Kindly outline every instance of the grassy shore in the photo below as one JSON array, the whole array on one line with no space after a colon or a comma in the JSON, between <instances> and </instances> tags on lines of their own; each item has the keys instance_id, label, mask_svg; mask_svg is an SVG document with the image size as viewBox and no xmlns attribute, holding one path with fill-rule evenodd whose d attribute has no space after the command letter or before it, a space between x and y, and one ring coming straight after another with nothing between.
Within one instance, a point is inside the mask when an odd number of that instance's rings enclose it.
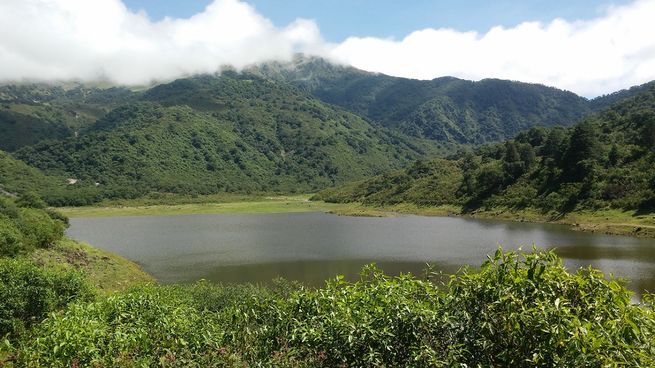
<instances>
[{"instance_id":1,"label":"grassy shore","mask_svg":"<svg viewBox=\"0 0 655 368\"><path fill-rule=\"evenodd\" d=\"M184 203L184 199L169 199L167 203L157 204L156 200L143 200L112 202L105 202L95 206L77 207L62 207L57 210L69 217L100 217L123 216L145 216L168 215L239 213L279 213L302 212L325 212L343 210L348 209L351 205L333 204L323 202L309 201L310 195L296 195L294 196L259 196L217 197L213 196L205 197L198 197L190 199L189 203Z\"/></svg>"},{"instance_id":2,"label":"grassy shore","mask_svg":"<svg viewBox=\"0 0 655 368\"><path fill-rule=\"evenodd\" d=\"M460 207L447 205L443 206L429 207L417 206L413 204L402 204L387 206L370 206L359 204L350 204L334 208L330 212L338 215L353 216L392 216L398 214L413 214L427 216L461 216L485 219L493 219L524 222L550 223L566 225L573 230L614 235L625 235L649 238L655 238L655 214L639 214L632 211L609 210L576 212L563 215L551 214L545 214L528 209L524 210L500 209L480 211L465 214Z\"/></svg>"},{"instance_id":3,"label":"grassy shore","mask_svg":"<svg viewBox=\"0 0 655 368\"><path fill-rule=\"evenodd\" d=\"M217 195L200 197L180 197L174 196L105 202L93 206L79 207L65 207L57 209L68 217L152 216L165 215L243 213L254 214L304 212L323 212L346 216L385 217L406 214L412 214L428 216L464 216L477 218L527 222L552 223L567 225L574 230L608 234L655 238L655 214L638 214L633 211L606 210L577 212L564 215L546 214L531 210L497 209L463 213L461 207L449 205L439 206L419 206L412 204L400 204L388 206L372 206L355 203L336 204L309 200L310 195L276 196L254 195Z\"/></svg>"}]
</instances>

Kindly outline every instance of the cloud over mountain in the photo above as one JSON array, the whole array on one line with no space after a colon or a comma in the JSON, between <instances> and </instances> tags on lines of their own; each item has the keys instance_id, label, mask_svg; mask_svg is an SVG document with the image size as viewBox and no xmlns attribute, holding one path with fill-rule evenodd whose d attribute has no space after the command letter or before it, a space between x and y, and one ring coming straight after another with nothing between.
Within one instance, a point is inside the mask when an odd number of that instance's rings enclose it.
<instances>
[{"instance_id":1,"label":"cloud over mountain","mask_svg":"<svg viewBox=\"0 0 655 368\"><path fill-rule=\"evenodd\" d=\"M546 24L535 22L526 22L511 28L495 27L483 34L475 32L460 32L448 29L428 29L417 31L398 41L373 38L351 38L331 50L330 56L364 70L373 70L392 75L422 79L427 79L447 75L476 80L491 77L540 83L570 90L591 97L655 79L655 0L641 0L625 6L608 8L603 15L591 20L570 22L558 19Z\"/></svg>"},{"instance_id":2,"label":"cloud over mountain","mask_svg":"<svg viewBox=\"0 0 655 368\"><path fill-rule=\"evenodd\" d=\"M93 80L99 78L122 84L141 84L156 80L164 80L195 73L214 72L227 63L237 68L270 59L281 60L289 59L295 51L309 49L309 44L321 43L317 26L312 21L298 20L283 29L275 28L270 21L260 15L248 4L235 0L216 0L202 12L188 19L166 19L154 23L144 13L133 13L119 0L5 0L0 3L0 80L34 79L38 80L67 79Z\"/></svg>"},{"instance_id":3,"label":"cloud over mountain","mask_svg":"<svg viewBox=\"0 0 655 368\"><path fill-rule=\"evenodd\" d=\"M0 3L0 81L38 80L104 80L124 84L144 84L156 80L166 80L190 74L213 72L228 64L238 68L267 60L289 60L296 51L327 57L363 69L398 76L426 79L447 75L477 80L492 77L540 83L570 90L586 96L594 96L655 79L655 21L655 0L638 0L628 5L608 8L595 19L580 21L555 20L549 23L526 22L510 28L495 27L485 33L465 32L449 29L426 29L413 32L401 40L353 37L339 44L331 44L322 40L318 26L314 21L300 19L280 29L245 2L237 0L216 0L202 12L187 19L166 18L154 23L145 13L133 13L119 0L5 0Z\"/></svg>"}]
</instances>

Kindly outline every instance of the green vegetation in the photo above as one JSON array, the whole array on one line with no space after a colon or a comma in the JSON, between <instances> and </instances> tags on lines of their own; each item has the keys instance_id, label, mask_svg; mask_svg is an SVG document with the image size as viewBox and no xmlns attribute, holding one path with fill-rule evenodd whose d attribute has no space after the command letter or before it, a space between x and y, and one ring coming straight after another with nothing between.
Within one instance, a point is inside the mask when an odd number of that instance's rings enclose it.
<instances>
[{"instance_id":1,"label":"green vegetation","mask_svg":"<svg viewBox=\"0 0 655 368\"><path fill-rule=\"evenodd\" d=\"M39 192L44 189L53 189L56 185L55 180L51 180L38 170L29 166L23 162L16 159L4 152L0 151L0 193L4 194L9 193L16 193L28 191Z\"/></svg>"},{"instance_id":2,"label":"green vegetation","mask_svg":"<svg viewBox=\"0 0 655 368\"><path fill-rule=\"evenodd\" d=\"M135 263L115 254L67 239L62 239L51 247L36 250L25 257L29 261L46 269L54 269L81 272L93 287L95 292L100 295L109 295L129 288L137 284L149 283L154 281L153 277L146 273Z\"/></svg>"},{"instance_id":3,"label":"green vegetation","mask_svg":"<svg viewBox=\"0 0 655 368\"><path fill-rule=\"evenodd\" d=\"M123 88L100 88L73 83L56 85L38 84L10 85L0 86L0 150L13 151L25 146L48 140L61 139L73 136L81 129L92 124L99 118L105 115L108 110L135 97L135 93Z\"/></svg>"},{"instance_id":4,"label":"green vegetation","mask_svg":"<svg viewBox=\"0 0 655 368\"><path fill-rule=\"evenodd\" d=\"M43 193L48 203L55 205L85 205L106 198L137 198L151 192L166 192L182 194L210 194L222 192L251 192L274 191L287 193L309 191L373 175L399 167L421 156L437 152L430 144L394 133L284 86L246 75L226 74L221 77L195 77L152 88L141 97L148 102L126 105L113 110L77 137L55 142L50 141L23 148L15 153L16 157L50 175L79 179L76 190Z\"/></svg>"},{"instance_id":5,"label":"green vegetation","mask_svg":"<svg viewBox=\"0 0 655 368\"><path fill-rule=\"evenodd\" d=\"M26 333L33 325L37 324L53 312L61 310L70 303L76 301L89 301L95 298L98 291L103 294L124 289L136 283L151 281L150 277L142 272L135 264L117 256L76 243L63 237L63 231L67 224L67 218L56 212L45 208L45 203L33 193L26 192L15 200L0 195L0 337L8 336L13 339ZM0 364L3 356L0 351Z\"/></svg>"},{"instance_id":6,"label":"green vegetation","mask_svg":"<svg viewBox=\"0 0 655 368\"><path fill-rule=\"evenodd\" d=\"M23 333L33 325L46 318L50 313L61 309L74 300L84 301L89 300L93 297L92 289L81 274L76 272L63 272L58 270L42 268L32 263L21 260L0 260L0 336L11 335L17 335Z\"/></svg>"},{"instance_id":7,"label":"green vegetation","mask_svg":"<svg viewBox=\"0 0 655 368\"><path fill-rule=\"evenodd\" d=\"M0 256L5 256L14 257L18 255L27 253L37 248L45 248L50 246L62 238L66 224L62 216L54 212L40 208L29 208L34 204L39 205L43 203L40 200L35 203L29 194L27 199L19 198L17 203L7 198L0 196Z\"/></svg>"},{"instance_id":8,"label":"green vegetation","mask_svg":"<svg viewBox=\"0 0 655 368\"><path fill-rule=\"evenodd\" d=\"M309 195L286 196L222 196L202 196L194 198L190 204L181 198L178 203L172 199L171 204L161 204L161 202L141 199L131 200L105 201L93 206L77 207L62 207L57 210L69 217L97 217L120 216L153 216L199 214L248 213L254 214L263 213L318 212L335 212L344 210L348 205L321 202L317 201L309 201Z\"/></svg>"},{"instance_id":9,"label":"green vegetation","mask_svg":"<svg viewBox=\"0 0 655 368\"><path fill-rule=\"evenodd\" d=\"M543 126L570 125L595 110L606 106L606 102L588 100L572 93L540 85L493 79L472 82L451 77L438 78L430 81L413 80L366 72L350 67L334 65L323 59L299 56L292 64L272 63L253 68L251 72L263 75L274 80L290 82L326 102L337 105L392 129L413 136L426 138L440 142L474 144L499 141L511 138L521 131L538 125ZM630 94L625 93L615 98L625 97ZM607 101L615 97L607 96Z\"/></svg>"},{"instance_id":10,"label":"green vegetation","mask_svg":"<svg viewBox=\"0 0 655 368\"><path fill-rule=\"evenodd\" d=\"M506 211L521 214L534 212L545 218L556 220L572 214L600 211L601 215L625 211L648 219L655 209L655 126L655 85L648 90L570 128L534 128L504 143L481 147L474 152L463 151L447 160L420 161L406 169L319 193L315 198L331 202L357 202L373 206L391 206L401 204L412 204L418 206L432 206L451 205L460 207L463 213L489 213ZM629 221L629 226L641 223L637 220Z\"/></svg>"},{"instance_id":11,"label":"green vegetation","mask_svg":"<svg viewBox=\"0 0 655 368\"><path fill-rule=\"evenodd\" d=\"M608 104L649 89L647 84L590 101L570 93L543 86L498 80L473 82L447 77L425 82L369 73L331 64L324 60L302 57L290 64L265 64L239 74L227 71L220 75L197 76L159 85L136 92L121 87L103 88L72 83L51 85L33 84L0 86L0 147L38 172L0 152L0 189L13 193L34 190L52 206L83 206L109 199L135 199L154 193L173 193L179 195L196 195L269 192L283 194L311 192L399 169L418 159L425 159L453 152L461 144L481 144L513 137L523 130L539 125L546 126L568 125ZM613 157L627 152L614 151ZM6 167L13 167L12 171L2 172Z\"/></svg>"},{"instance_id":12,"label":"green vegetation","mask_svg":"<svg viewBox=\"0 0 655 368\"><path fill-rule=\"evenodd\" d=\"M359 282L350 283L338 278L328 282L324 288L312 290L286 283L269 288L249 286L219 286L203 282L186 286L144 286L90 303L77 302L62 313L53 314L12 346L12 362L19 366L69 367L74 366L168 366L239 367L256 366L307 367L362 366L401 366L430 367L475 366L531 367L576 366L600 367L611 366L649 367L655 365L655 311L649 294L641 305L631 305L630 294L619 281L606 279L594 269L582 269L574 274L568 273L554 253L504 253L499 251L477 271L464 269L443 285L433 280L434 274L423 280L411 276L387 277L374 268L365 269Z\"/></svg>"}]
</instances>

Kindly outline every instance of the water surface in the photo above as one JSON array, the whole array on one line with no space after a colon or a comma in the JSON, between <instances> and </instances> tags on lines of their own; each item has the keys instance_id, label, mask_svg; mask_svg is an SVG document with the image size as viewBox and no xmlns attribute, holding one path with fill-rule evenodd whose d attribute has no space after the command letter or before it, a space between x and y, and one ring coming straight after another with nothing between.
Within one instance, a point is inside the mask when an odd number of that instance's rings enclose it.
<instances>
[{"instance_id":1,"label":"water surface","mask_svg":"<svg viewBox=\"0 0 655 368\"><path fill-rule=\"evenodd\" d=\"M630 286L634 291L655 290L655 240L577 232L560 225L540 224L448 217L405 216L388 218L350 217L318 213L286 213L282 214L237 214L91 218L73 218L67 234L73 238L121 255L137 262L162 283L187 282L204 279L220 282L267 282L279 276L313 285L322 285L326 279L339 274L355 279L364 264L375 262L389 274L404 272L421 274L427 262L446 272L451 274L464 264L478 265L501 244L506 249L530 249L533 243L543 248L555 248L570 269L590 265L631 280Z\"/></svg>"}]
</instances>

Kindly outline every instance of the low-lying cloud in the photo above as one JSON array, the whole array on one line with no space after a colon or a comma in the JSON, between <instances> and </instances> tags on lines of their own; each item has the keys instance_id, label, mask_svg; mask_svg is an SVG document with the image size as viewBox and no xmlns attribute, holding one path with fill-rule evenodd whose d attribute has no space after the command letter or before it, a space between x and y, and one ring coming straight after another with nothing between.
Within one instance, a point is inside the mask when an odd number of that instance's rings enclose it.
<instances>
[{"instance_id":1,"label":"low-lying cloud","mask_svg":"<svg viewBox=\"0 0 655 368\"><path fill-rule=\"evenodd\" d=\"M187 19L165 19L154 23L146 14L132 12L119 0L3 0L0 4L0 81L105 80L120 84L146 84L156 80L166 80L197 73L212 73L227 65L239 68L268 60L290 61L294 53L301 52L325 57L366 70L411 78L428 79L448 75L475 80L492 77L540 83L570 90L586 96L595 96L655 79L655 0L638 0L628 5L608 8L595 19L580 21L555 20L549 23L527 22L511 28L495 27L485 33L465 32L449 29L424 29L412 33L401 40L353 37L339 44L324 42L315 21L299 19L283 28L277 27L247 3L237 0L216 0L201 13Z\"/></svg>"}]
</instances>

